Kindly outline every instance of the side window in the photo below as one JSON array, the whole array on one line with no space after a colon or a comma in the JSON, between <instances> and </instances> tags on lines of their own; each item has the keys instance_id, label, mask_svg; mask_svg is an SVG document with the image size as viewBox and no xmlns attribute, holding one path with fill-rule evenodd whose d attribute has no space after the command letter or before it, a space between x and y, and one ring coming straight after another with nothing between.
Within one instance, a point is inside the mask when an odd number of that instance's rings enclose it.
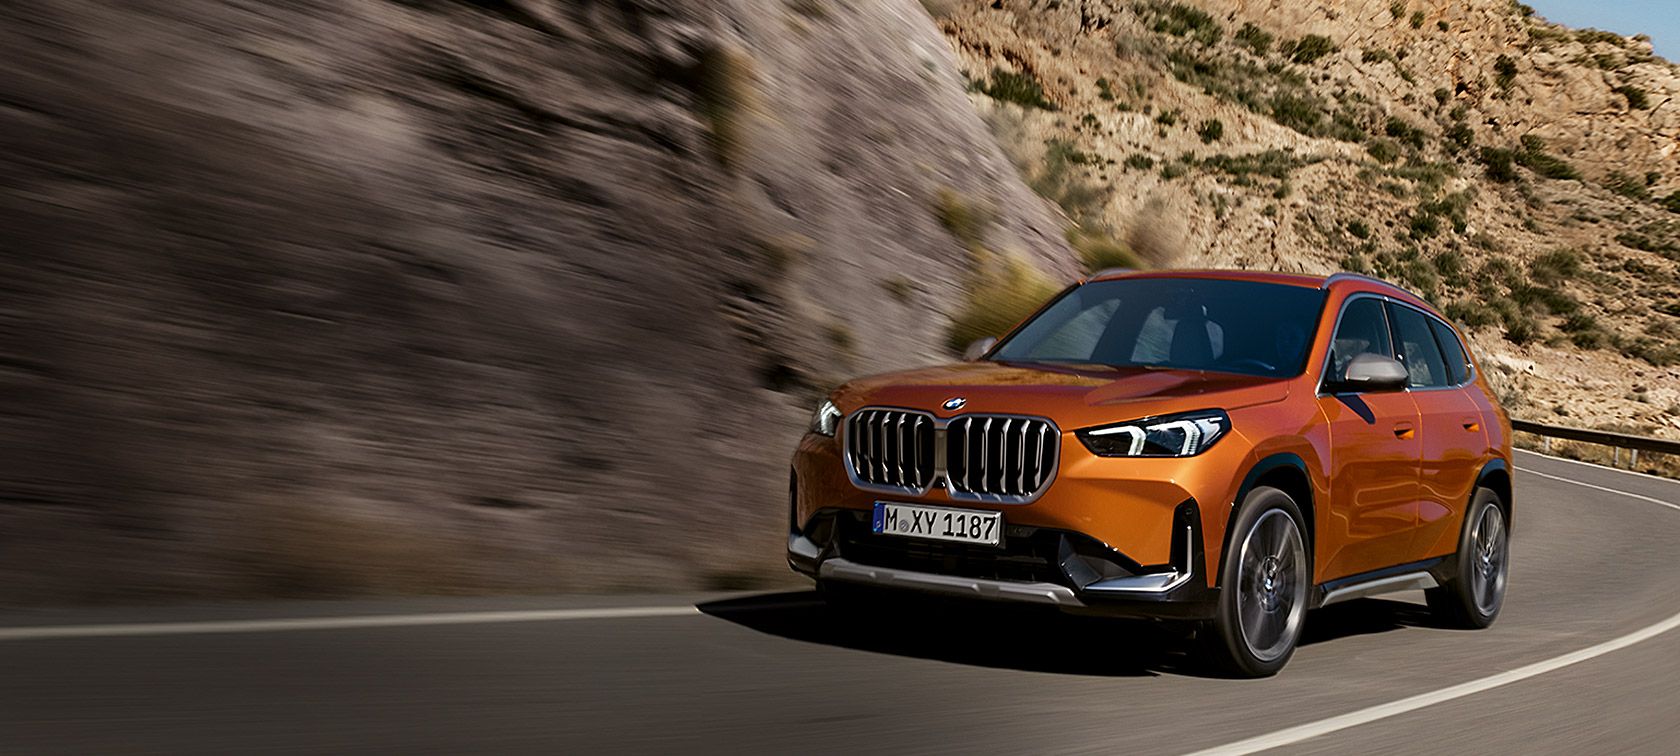
<instances>
[{"instance_id":1,"label":"side window","mask_svg":"<svg viewBox=\"0 0 1680 756\"><path fill-rule=\"evenodd\" d=\"M1344 378L1349 361L1362 354L1372 353L1387 357L1393 356L1390 332L1382 300L1366 297L1353 300L1344 308L1332 343L1330 380L1339 381Z\"/></svg>"},{"instance_id":2,"label":"side window","mask_svg":"<svg viewBox=\"0 0 1680 756\"><path fill-rule=\"evenodd\" d=\"M1443 354L1449 380L1452 385L1460 385L1466 383L1470 376L1470 367L1465 349L1453 329L1444 322L1431 318L1429 322Z\"/></svg>"},{"instance_id":3,"label":"side window","mask_svg":"<svg viewBox=\"0 0 1680 756\"><path fill-rule=\"evenodd\" d=\"M1406 367L1409 375L1408 386L1414 388L1446 386L1450 384L1446 365L1430 326L1428 317L1419 311L1404 306L1394 305L1390 310L1399 344L1399 357Z\"/></svg>"}]
</instances>

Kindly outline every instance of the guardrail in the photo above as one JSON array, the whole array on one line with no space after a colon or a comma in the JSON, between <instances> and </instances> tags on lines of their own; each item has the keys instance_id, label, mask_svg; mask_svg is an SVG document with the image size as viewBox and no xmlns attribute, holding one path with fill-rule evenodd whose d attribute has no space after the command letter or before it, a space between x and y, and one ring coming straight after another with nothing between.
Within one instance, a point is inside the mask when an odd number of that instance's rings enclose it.
<instances>
[{"instance_id":1,"label":"guardrail","mask_svg":"<svg viewBox=\"0 0 1680 756\"><path fill-rule=\"evenodd\" d=\"M1641 436L1614 432L1574 428L1513 419L1511 423L1514 431L1531 433L1542 437L1543 451L1551 452L1551 439L1556 438L1610 446L1613 451L1613 466L1621 466L1621 449L1628 449L1630 453L1629 466L1637 466L1639 451L1680 455L1680 441Z\"/></svg>"}]
</instances>

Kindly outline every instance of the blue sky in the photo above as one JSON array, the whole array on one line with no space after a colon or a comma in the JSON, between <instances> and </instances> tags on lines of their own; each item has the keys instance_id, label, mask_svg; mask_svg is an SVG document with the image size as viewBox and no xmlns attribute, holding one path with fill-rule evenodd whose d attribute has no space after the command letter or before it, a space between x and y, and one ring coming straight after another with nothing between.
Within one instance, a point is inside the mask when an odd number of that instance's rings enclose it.
<instances>
[{"instance_id":1,"label":"blue sky","mask_svg":"<svg viewBox=\"0 0 1680 756\"><path fill-rule=\"evenodd\" d=\"M1592 27L1612 31L1629 36L1642 33L1651 37L1656 53L1672 62L1680 62L1680 0L1524 0L1548 20L1576 28Z\"/></svg>"}]
</instances>

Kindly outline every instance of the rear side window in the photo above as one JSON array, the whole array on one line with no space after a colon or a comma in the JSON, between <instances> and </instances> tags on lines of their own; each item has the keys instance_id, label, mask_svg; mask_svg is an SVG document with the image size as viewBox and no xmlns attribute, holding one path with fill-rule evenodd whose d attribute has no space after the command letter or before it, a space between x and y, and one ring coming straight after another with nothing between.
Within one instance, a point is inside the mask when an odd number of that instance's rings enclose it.
<instances>
[{"instance_id":1,"label":"rear side window","mask_svg":"<svg viewBox=\"0 0 1680 756\"><path fill-rule=\"evenodd\" d=\"M1345 378L1347 366L1356 357L1362 354L1371 353L1386 357L1393 357L1390 332L1382 301L1378 299L1366 297L1353 300L1344 309L1332 344L1330 380L1337 383Z\"/></svg>"},{"instance_id":2,"label":"rear side window","mask_svg":"<svg viewBox=\"0 0 1680 756\"><path fill-rule=\"evenodd\" d=\"M1411 308L1397 305L1390 308L1399 345L1398 355L1408 370L1408 386L1413 388L1450 386L1446 363L1438 346L1427 316Z\"/></svg>"},{"instance_id":3,"label":"rear side window","mask_svg":"<svg viewBox=\"0 0 1680 756\"><path fill-rule=\"evenodd\" d=\"M1469 362L1464 347L1451 327L1438 320L1430 319L1430 324L1443 355L1449 380L1452 385L1460 385L1466 383L1470 376Z\"/></svg>"}]
</instances>

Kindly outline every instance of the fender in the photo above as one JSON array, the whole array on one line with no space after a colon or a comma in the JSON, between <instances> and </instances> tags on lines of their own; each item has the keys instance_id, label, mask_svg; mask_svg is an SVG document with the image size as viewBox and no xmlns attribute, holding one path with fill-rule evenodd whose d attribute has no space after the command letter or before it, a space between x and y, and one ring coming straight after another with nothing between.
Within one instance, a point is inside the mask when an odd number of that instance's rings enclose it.
<instances>
[{"instance_id":1,"label":"fender","mask_svg":"<svg viewBox=\"0 0 1680 756\"><path fill-rule=\"evenodd\" d=\"M1237 507L1257 485L1258 481L1269 473L1281 468L1287 467L1296 469L1308 483L1309 492L1311 488L1311 477L1306 463L1298 454L1291 452L1279 452L1263 458L1252 466L1241 482L1234 499L1230 504L1225 518L1219 564L1214 571L1214 585L1218 586L1222 579L1224 563L1229 553L1232 534L1231 524L1237 512ZM1307 519L1306 546L1308 553L1312 553L1312 534L1315 509L1309 497L1308 501L1296 503L1304 509L1303 514Z\"/></svg>"},{"instance_id":2,"label":"fender","mask_svg":"<svg viewBox=\"0 0 1680 756\"><path fill-rule=\"evenodd\" d=\"M1466 512L1468 512L1469 502L1473 500L1476 488L1489 487L1499 494L1505 506L1506 526L1508 532L1514 532L1514 475L1508 462L1504 459L1496 457L1487 462L1477 475L1476 484L1472 489L1470 499L1466 500ZM1495 481L1489 486L1489 477L1503 476L1503 483Z\"/></svg>"}]
</instances>

